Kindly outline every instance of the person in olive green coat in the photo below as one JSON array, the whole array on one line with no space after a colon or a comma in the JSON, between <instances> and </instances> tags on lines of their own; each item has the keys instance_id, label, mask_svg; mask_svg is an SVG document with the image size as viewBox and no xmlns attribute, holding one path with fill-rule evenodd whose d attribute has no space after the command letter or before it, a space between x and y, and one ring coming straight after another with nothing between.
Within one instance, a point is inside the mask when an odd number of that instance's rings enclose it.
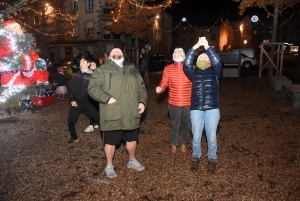
<instances>
[{"instance_id":1,"label":"person in olive green coat","mask_svg":"<svg viewBox=\"0 0 300 201\"><path fill-rule=\"evenodd\" d=\"M107 164L105 171L109 178L113 178L117 176L112 165L112 161L116 145L120 144L122 139L126 139L126 146L129 156L129 161L126 167L141 171L145 168L136 160L135 155L139 131L141 114L145 111L147 100L147 94L143 79L140 75L136 67L128 62L124 61L124 57L122 51L114 47L105 63L99 68L95 70L91 78L88 88L89 95L94 99L100 103L100 125L105 146L104 148L107 160Z\"/></svg>"}]
</instances>

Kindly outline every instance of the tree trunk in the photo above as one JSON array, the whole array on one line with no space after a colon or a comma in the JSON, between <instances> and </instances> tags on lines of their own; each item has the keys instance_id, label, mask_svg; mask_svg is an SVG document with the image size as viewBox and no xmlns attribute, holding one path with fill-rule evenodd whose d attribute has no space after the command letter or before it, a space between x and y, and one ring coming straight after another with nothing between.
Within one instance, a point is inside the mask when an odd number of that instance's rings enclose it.
<instances>
[{"instance_id":1,"label":"tree trunk","mask_svg":"<svg viewBox=\"0 0 300 201\"><path fill-rule=\"evenodd\" d=\"M277 31L278 23L279 9L276 5L274 8L273 24L272 29L272 42L276 42L277 40ZM274 61L275 45L272 45L271 48L270 55L270 59L271 57L272 61ZM270 63L268 73L268 77L274 76L273 75L274 70L272 65Z\"/></svg>"}]
</instances>

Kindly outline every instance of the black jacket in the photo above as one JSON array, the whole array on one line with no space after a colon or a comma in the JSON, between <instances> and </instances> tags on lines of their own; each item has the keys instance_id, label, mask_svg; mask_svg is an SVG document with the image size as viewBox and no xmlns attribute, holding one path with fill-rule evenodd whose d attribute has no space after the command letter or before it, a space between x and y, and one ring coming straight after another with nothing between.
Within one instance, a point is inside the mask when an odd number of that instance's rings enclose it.
<instances>
[{"instance_id":1,"label":"black jacket","mask_svg":"<svg viewBox=\"0 0 300 201\"><path fill-rule=\"evenodd\" d=\"M74 73L73 74L70 84L69 93L69 98L70 102L74 101L83 103L84 102L88 102L89 100L89 96L87 92L89 81L90 83L90 79L93 73L93 71L89 69L88 70L88 71L84 73L83 74L81 70L79 70Z\"/></svg>"},{"instance_id":2,"label":"black jacket","mask_svg":"<svg viewBox=\"0 0 300 201\"><path fill-rule=\"evenodd\" d=\"M57 86L65 86L66 85L66 81L64 75L60 73L57 73Z\"/></svg>"},{"instance_id":3,"label":"black jacket","mask_svg":"<svg viewBox=\"0 0 300 201\"><path fill-rule=\"evenodd\" d=\"M193 67L193 63L195 55L195 51L192 47L187 53L184 65L184 71L187 76L192 82L191 110L202 110L202 111L206 110L219 108L219 79L221 75L222 65L219 55L215 52L213 48L210 47L206 50L212 65L205 69L200 69L196 67Z\"/></svg>"}]
</instances>

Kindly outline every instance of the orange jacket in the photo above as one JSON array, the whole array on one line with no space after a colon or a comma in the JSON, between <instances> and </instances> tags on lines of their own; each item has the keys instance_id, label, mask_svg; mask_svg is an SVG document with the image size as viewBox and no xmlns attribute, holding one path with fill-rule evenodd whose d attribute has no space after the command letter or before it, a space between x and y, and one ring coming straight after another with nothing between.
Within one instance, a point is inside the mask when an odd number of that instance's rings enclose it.
<instances>
[{"instance_id":1,"label":"orange jacket","mask_svg":"<svg viewBox=\"0 0 300 201\"><path fill-rule=\"evenodd\" d=\"M168 104L173 106L182 107L190 106L191 102L191 94L192 82L188 79L183 70L183 66L184 62L174 62L174 63L167 66L166 66L164 70L162 79L159 85L162 89L161 93L166 90L167 87L169 87L168 98Z\"/></svg>"}]
</instances>

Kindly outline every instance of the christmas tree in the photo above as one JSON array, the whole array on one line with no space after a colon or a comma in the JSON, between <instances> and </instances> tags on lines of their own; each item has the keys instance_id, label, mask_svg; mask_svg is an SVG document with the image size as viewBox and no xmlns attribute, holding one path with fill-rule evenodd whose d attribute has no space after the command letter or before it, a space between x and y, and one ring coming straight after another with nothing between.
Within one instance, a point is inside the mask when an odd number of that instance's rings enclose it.
<instances>
[{"instance_id":1,"label":"christmas tree","mask_svg":"<svg viewBox=\"0 0 300 201\"><path fill-rule=\"evenodd\" d=\"M14 111L18 112L29 109L35 109L35 106L45 106L53 103L54 101L53 97L52 86L48 84L49 73L46 69L46 62L42 59L39 56L33 48L34 40L30 34L24 33L20 25L16 22L12 20L6 20L0 27L0 71L1 77L0 100L0 110L10 113Z\"/></svg>"}]
</instances>

